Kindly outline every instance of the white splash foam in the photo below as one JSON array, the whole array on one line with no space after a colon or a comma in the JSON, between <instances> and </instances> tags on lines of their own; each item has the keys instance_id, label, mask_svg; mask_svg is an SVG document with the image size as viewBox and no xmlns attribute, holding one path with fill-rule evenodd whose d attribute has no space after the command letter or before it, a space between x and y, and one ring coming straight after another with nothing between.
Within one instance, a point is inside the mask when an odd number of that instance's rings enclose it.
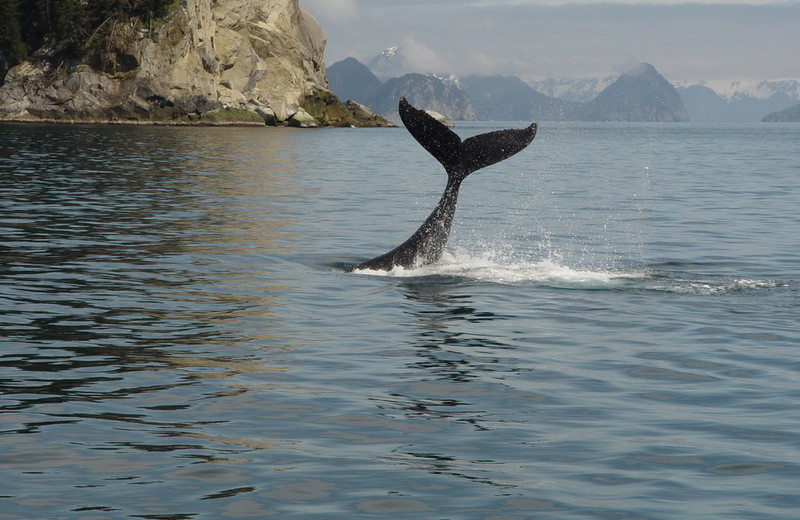
<instances>
[{"instance_id":1,"label":"white splash foam","mask_svg":"<svg viewBox=\"0 0 800 520\"><path fill-rule=\"evenodd\" d=\"M630 279L644 278L645 273L634 273L605 269L587 269L570 267L552 259L544 259L536 261L515 260L490 252L475 255L462 252L453 254L445 253L441 261L435 264L415 269L408 269L397 267L390 271L357 270L358 274L404 278L414 278L434 276L448 276L502 284L537 284L560 287L591 288L600 288L618 285Z\"/></svg>"},{"instance_id":2,"label":"white splash foam","mask_svg":"<svg viewBox=\"0 0 800 520\"><path fill-rule=\"evenodd\" d=\"M439 263L414 269L396 268L390 271L358 270L354 272L363 275L410 279L414 278L445 277L508 285L532 285L555 288L572 289L612 289L628 287L642 290L704 296L711 296L771 289L785 285L772 280L696 275L655 270L647 267L623 270L609 268L579 267L568 266L563 259L550 257L533 261L521 258L517 255L501 251L484 251L479 253L457 250L453 253L445 253Z\"/></svg>"}]
</instances>

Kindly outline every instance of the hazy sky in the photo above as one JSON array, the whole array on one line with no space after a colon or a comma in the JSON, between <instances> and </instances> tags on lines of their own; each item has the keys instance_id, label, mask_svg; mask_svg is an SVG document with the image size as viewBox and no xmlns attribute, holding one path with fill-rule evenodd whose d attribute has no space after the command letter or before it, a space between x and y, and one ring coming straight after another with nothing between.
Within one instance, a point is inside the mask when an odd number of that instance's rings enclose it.
<instances>
[{"instance_id":1,"label":"hazy sky","mask_svg":"<svg viewBox=\"0 0 800 520\"><path fill-rule=\"evenodd\" d=\"M800 1L729 0L725 2L676 0L610 0L603 2L586 0L300 0L300 4L320 21L328 37L326 60L328 65L352 55L364 63L385 48L395 45L403 46L414 72L470 74L514 74L526 79L597 77L617 75L639 62L650 62L670 81L695 80L768 79L800 78Z\"/></svg>"}]
</instances>

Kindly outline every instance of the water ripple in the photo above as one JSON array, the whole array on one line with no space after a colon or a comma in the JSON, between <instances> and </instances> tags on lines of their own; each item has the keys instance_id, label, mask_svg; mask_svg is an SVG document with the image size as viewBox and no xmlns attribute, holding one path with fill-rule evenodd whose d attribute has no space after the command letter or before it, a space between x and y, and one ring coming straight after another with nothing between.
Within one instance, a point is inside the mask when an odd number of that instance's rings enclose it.
<instances>
[{"instance_id":1,"label":"water ripple","mask_svg":"<svg viewBox=\"0 0 800 520\"><path fill-rule=\"evenodd\" d=\"M794 484L800 475L797 372L800 309L798 207L795 161L769 162L800 142L797 128L713 128L624 125L564 125L542 130L530 155L519 155L465 184L451 243L442 264L409 271L349 273L346 268L396 245L410 234L434 204L444 178L416 143L394 130L291 130L0 125L0 414L0 518L357 518L388 514L408 518L709 518L790 518L800 507ZM687 163L708 169L687 174Z\"/></svg>"}]
</instances>

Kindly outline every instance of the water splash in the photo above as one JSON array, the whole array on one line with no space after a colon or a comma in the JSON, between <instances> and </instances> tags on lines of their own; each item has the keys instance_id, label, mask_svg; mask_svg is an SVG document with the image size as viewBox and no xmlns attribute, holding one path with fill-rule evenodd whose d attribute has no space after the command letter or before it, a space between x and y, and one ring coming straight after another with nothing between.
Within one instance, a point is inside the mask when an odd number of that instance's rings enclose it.
<instances>
[{"instance_id":1,"label":"water splash","mask_svg":"<svg viewBox=\"0 0 800 520\"><path fill-rule=\"evenodd\" d=\"M557 259L550 258L535 260L516 259L497 252L485 252L478 254L472 254L462 251L446 253L439 263L414 269L405 269L400 266L390 271L357 270L357 274L402 278L441 277L454 277L485 282L513 285L523 285L530 284L563 288L613 288L622 286L633 280L648 276L646 272L628 272L617 270L597 268L577 268L566 265Z\"/></svg>"},{"instance_id":2,"label":"water splash","mask_svg":"<svg viewBox=\"0 0 800 520\"><path fill-rule=\"evenodd\" d=\"M452 279L510 285L526 285L562 289L619 289L703 296L713 296L767 290L786 286L786 284L773 280L749 278L733 278L722 275L705 274L686 271L664 270L662 266L640 266L624 268L588 266L582 264L572 265L557 254L537 259L523 258L505 251L483 251L479 253L460 250L445 254L439 263L413 269L398 267L390 271L356 270L356 274L362 275L406 279Z\"/></svg>"}]
</instances>

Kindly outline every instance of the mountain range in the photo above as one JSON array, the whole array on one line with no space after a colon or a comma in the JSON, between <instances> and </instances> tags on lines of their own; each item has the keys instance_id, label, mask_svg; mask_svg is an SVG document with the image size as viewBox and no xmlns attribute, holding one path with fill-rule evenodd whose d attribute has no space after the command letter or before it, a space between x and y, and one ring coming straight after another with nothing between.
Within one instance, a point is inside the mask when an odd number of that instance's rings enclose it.
<instances>
[{"instance_id":1,"label":"mountain range","mask_svg":"<svg viewBox=\"0 0 800 520\"><path fill-rule=\"evenodd\" d=\"M641 120L666 120L702 122L753 122L776 119L769 114L780 112L800 102L800 80L789 79L772 81L756 80L677 82L672 85L652 67L644 64L618 77L563 79L552 78L528 82L513 76L481 76L459 77L451 75L428 75L418 101L436 99L435 89L442 89L435 80L465 92L471 103L477 120L529 119L532 114L539 119L636 121ZM409 61L399 45L384 50L363 65L352 57L328 67L329 86L340 98L360 100L380 113L392 117L391 110L383 107L395 105L397 100L383 100L377 88L397 77L403 77ZM448 101L437 100L435 109L452 119L469 119L463 100L459 98L458 107L448 107ZM404 78L403 88L412 93L417 91L415 79ZM357 73L346 82L335 75ZM790 113L779 118L792 118ZM415 97L406 95L412 103ZM369 96L364 93L373 90Z\"/></svg>"},{"instance_id":2,"label":"mountain range","mask_svg":"<svg viewBox=\"0 0 800 520\"><path fill-rule=\"evenodd\" d=\"M449 119L460 120L473 120L477 117L467 94L453 83L445 83L435 76L411 73L389 79L384 83L365 65L354 58L347 58L328 67L327 76L330 90L341 100L353 100L368 107L377 114L390 119L399 119L398 108L398 99L404 95L411 104L441 113Z\"/></svg>"},{"instance_id":3,"label":"mountain range","mask_svg":"<svg viewBox=\"0 0 800 520\"><path fill-rule=\"evenodd\" d=\"M682 100L690 121L695 122L757 122L762 120L765 115L782 110L800 102L800 80L736 80L732 81L679 81L673 83ZM531 86L537 91L559 99L585 102L595 98L602 90L615 81L616 77L610 76L602 78L551 79L530 82Z\"/></svg>"},{"instance_id":4,"label":"mountain range","mask_svg":"<svg viewBox=\"0 0 800 520\"><path fill-rule=\"evenodd\" d=\"M404 96L413 104L442 114L449 119L464 120L568 120L591 121L648 121L671 122L688 120L686 111L676 90L650 64L642 64L616 79L589 102L572 101L541 94L521 79L513 76L497 76L441 77L411 73L389 79L384 83L366 66L354 58L348 58L330 66L327 71L329 87L340 99L351 99L367 106L377 113L392 120L397 118L396 108L399 97Z\"/></svg>"}]
</instances>

